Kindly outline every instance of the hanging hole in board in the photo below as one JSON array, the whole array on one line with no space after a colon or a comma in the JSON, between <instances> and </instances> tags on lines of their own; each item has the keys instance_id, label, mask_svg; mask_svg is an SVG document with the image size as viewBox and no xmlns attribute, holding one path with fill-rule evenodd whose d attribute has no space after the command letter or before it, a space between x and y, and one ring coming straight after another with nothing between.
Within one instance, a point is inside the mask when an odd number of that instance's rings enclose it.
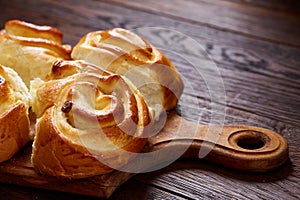
<instances>
[{"instance_id":1,"label":"hanging hole in board","mask_svg":"<svg viewBox=\"0 0 300 200\"><path fill-rule=\"evenodd\" d=\"M244 131L242 131L235 133L233 137L230 139L230 143L241 148L248 150L256 150L265 147L269 140L269 138L264 134L260 132L248 130Z\"/></svg>"},{"instance_id":2,"label":"hanging hole in board","mask_svg":"<svg viewBox=\"0 0 300 200\"><path fill-rule=\"evenodd\" d=\"M258 149L262 148L265 144L265 142L261 139L263 138L257 137L244 137L246 138L242 138L237 141L237 145L242 148L252 150Z\"/></svg>"}]
</instances>

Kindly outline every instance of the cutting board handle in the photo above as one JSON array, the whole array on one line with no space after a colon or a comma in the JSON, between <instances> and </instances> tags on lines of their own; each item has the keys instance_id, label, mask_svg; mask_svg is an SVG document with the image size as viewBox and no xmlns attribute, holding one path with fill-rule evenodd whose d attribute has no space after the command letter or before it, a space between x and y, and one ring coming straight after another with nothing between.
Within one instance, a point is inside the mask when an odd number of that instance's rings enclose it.
<instances>
[{"instance_id":1,"label":"cutting board handle","mask_svg":"<svg viewBox=\"0 0 300 200\"><path fill-rule=\"evenodd\" d=\"M170 152L169 156L173 154L182 151L182 157L197 158L197 159L202 158L221 165L235 169L242 170L263 172L272 170L285 163L288 158L288 145L286 140L279 134L273 131L266 129L253 126L239 125L222 126L212 125L202 125L188 121L178 115L174 112L169 114L162 130L157 134L148 139L149 143L149 147L148 151L155 151L163 149Z\"/></svg>"}]
</instances>

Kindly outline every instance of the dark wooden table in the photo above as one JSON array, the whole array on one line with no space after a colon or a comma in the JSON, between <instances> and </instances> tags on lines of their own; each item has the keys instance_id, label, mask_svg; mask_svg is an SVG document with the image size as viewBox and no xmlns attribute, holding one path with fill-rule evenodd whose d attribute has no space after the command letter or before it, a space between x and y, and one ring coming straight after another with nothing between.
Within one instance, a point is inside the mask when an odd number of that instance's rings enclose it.
<instances>
[{"instance_id":1,"label":"dark wooden table","mask_svg":"<svg viewBox=\"0 0 300 200\"><path fill-rule=\"evenodd\" d=\"M109 1L83 0L66 0L62 1L54 0L0 0L0 27L9 19L19 19L43 25L49 25L59 28L64 34L64 42L74 45L85 33L96 30L118 27L133 29L147 27L159 27L177 31L184 34L203 46L206 51L216 64L224 84L226 95L226 111L218 113L225 118L224 124L242 124L259 126L273 130L284 136L289 144L290 159L285 165L275 171L264 173L249 173L223 168L217 165L198 160L181 159L158 171L136 175L124 184L112 195L111 199L293 199L300 199L300 74L300 24L299 1L267 0L189 0L129 1L115 0ZM194 91L186 89L180 103L188 105L184 117L206 124L211 124L212 104L222 104L222 102L212 101L203 77L195 75L192 65L175 53L162 48L176 66L186 81L193 86ZM0 198L13 199L94 199L90 197L5 184L0 184Z\"/></svg>"}]
</instances>

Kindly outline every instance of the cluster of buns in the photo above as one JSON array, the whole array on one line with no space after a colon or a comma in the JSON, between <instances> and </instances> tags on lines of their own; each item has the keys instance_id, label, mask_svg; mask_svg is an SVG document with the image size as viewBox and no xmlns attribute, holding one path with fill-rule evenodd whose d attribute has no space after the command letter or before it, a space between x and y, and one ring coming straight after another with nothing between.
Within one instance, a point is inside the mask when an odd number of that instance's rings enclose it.
<instances>
[{"instance_id":1,"label":"cluster of buns","mask_svg":"<svg viewBox=\"0 0 300 200\"><path fill-rule=\"evenodd\" d=\"M62 45L62 33L57 29L46 26L39 26L16 20L6 22L5 29L0 32L0 64L7 67L0 67L0 161L7 160L30 140L28 111L29 107L37 117L35 128L32 157L32 163L35 169L41 173L60 177L81 178L107 173L124 165L134 158L136 154L143 149L153 125L161 113L175 108L183 89L183 83L175 67L161 52L139 36L125 29L116 28L111 30L91 32L84 36L73 49L68 45ZM30 93L26 88L30 86Z\"/></svg>"}]
</instances>

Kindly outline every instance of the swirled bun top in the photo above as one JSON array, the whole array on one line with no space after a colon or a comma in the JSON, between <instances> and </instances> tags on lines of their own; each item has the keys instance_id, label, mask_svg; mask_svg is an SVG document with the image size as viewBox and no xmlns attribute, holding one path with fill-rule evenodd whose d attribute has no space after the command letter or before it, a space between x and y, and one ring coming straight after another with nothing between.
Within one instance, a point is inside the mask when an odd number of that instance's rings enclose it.
<instances>
[{"instance_id":1,"label":"swirled bun top","mask_svg":"<svg viewBox=\"0 0 300 200\"><path fill-rule=\"evenodd\" d=\"M115 28L110 30L90 32L83 37L72 50L71 57L77 60L84 60L104 68L109 71L125 76L132 81L135 86L140 90L149 106L154 112L154 116L158 116L163 111L172 109L176 107L179 98L183 90L183 82L176 68L166 56L144 39L131 31L119 28Z\"/></svg>"},{"instance_id":2,"label":"swirled bun top","mask_svg":"<svg viewBox=\"0 0 300 200\"><path fill-rule=\"evenodd\" d=\"M135 156L134 152L140 152L146 143L147 131L149 130L150 118L147 105L139 91L135 88L131 82L124 77L105 71L98 67L87 63L83 61L61 61L54 64L51 76L51 80L40 84L35 93L34 99L35 103L34 109L39 117L32 158L33 166L40 172L51 175L74 178L81 178L109 172L125 164Z\"/></svg>"},{"instance_id":3,"label":"swirled bun top","mask_svg":"<svg viewBox=\"0 0 300 200\"><path fill-rule=\"evenodd\" d=\"M4 29L0 31L0 63L15 70L21 77L27 86L29 86L29 81L37 77L44 79L46 74L48 73L52 65L58 58L63 59L70 59L71 46L61 44L62 38L62 33L57 29L47 26L40 26L17 20L13 20L6 22Z\"/></svg>"},{"instance_id":4,"label":"swirled bun top","mask_svg":"<svg viewBox=\"0 0 300 200\"><path fill-rule=\"evenodd\" d=\"M0 162L4 161L10 158L30 140L29 131L28 105L30 100L30 96L27 88L21 79L15 71L9 68L0 65Z\"/></svg>"}]
</instances>

